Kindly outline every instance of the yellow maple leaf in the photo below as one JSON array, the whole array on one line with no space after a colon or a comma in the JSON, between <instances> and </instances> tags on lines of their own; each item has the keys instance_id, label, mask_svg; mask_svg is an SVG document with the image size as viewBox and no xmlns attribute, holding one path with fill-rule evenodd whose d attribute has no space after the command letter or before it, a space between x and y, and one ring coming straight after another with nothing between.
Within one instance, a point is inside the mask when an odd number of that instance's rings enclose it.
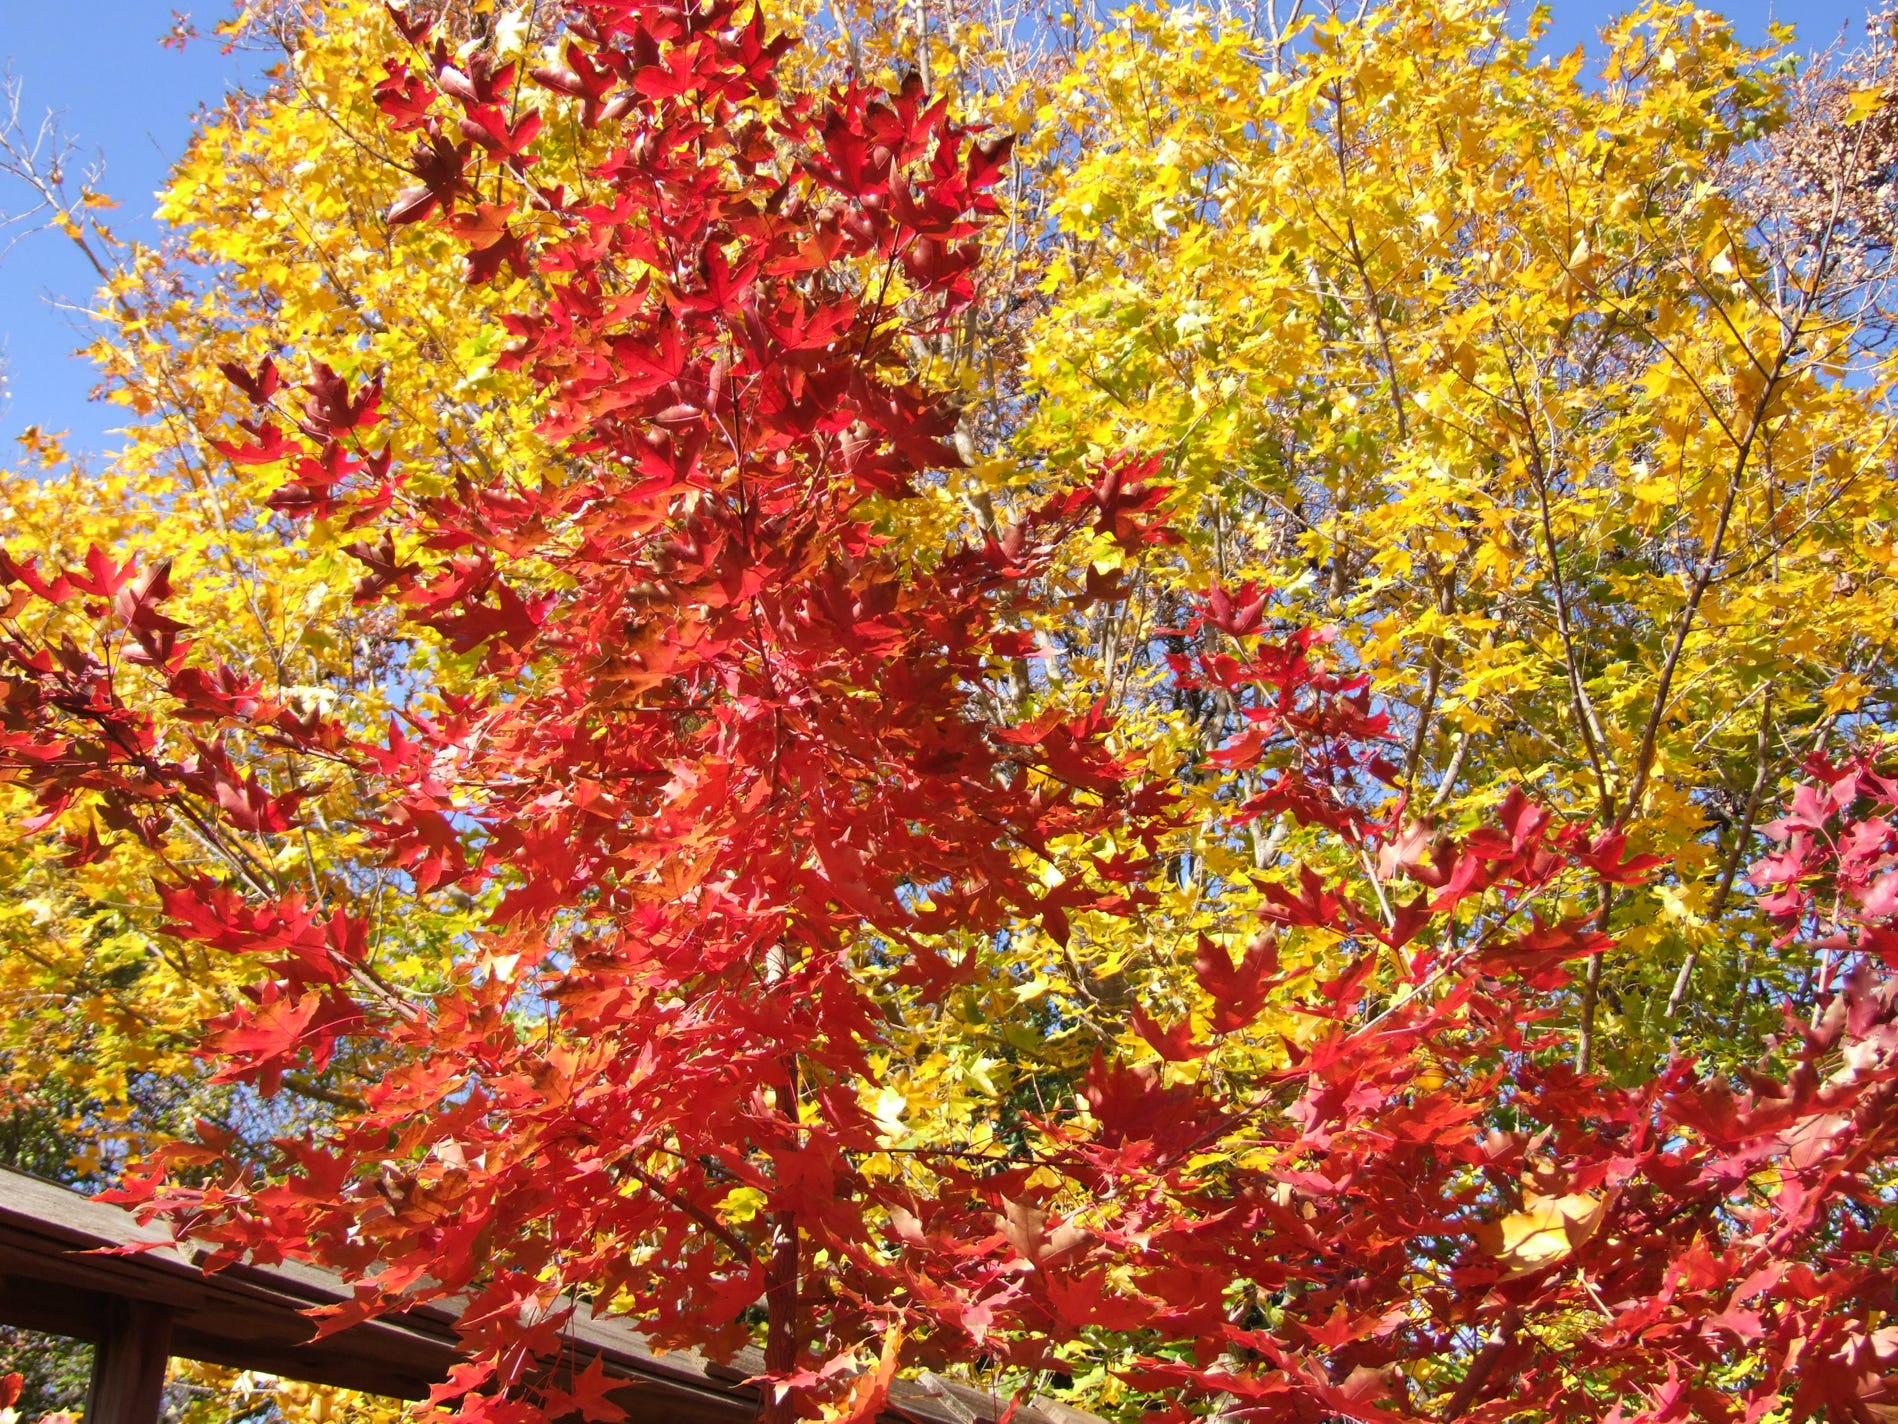
<instances>
[{"instance_id":1,"label":"yellow maple leaf","mask_svg":"<svg viewBox=\"0 0 1898 1424\"><path fill-rule=\"evenodd\" d=\"M1581 1192L1556 1196L1525 1193L1523 1209L1478 1227L1475 1234L1479 1246L1505 1266L1505 1279L1514 1279L1557 1263L1587 1242L1598 1227L1605 1208L1605 1200Z\"/></svg>"}]
</instances>

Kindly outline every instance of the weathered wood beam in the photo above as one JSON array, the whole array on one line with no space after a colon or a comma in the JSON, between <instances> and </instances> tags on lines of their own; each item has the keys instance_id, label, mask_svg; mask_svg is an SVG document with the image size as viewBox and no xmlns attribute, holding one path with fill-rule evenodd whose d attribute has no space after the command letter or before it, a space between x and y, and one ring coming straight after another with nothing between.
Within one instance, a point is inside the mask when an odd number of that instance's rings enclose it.
<instances>
[{"instance_id":1,"label":"weathered wood beam","mask_svg":"<svg viewBox=\"0 0 1898 1424\"><path fill-rule=\"evenodd\" d=\"M162 1410L162 1395L170 1352L172 1322L169 1310L140 1301L116 1300L111 1303L95 1344L91 1380L84 1417L88 1424L159 1424Z\"/></svg>"},{"instance_id":2,"label":"weathered wood beam","mask_svg":"<svg viewBox=\"0 0 1898 1424\"><path fill-rule=\"evenodd\" d=\"M109 1312L110 1295L23 1275L8 1274L6 1254L0 1250L0 1325L67 1337L89 1342L95 1340Z\"/></svg>"},{"instance_id":3,"label":"weathered wood beam","mask_svg":"<svg viewBox=\"0 0 1898 1424\"><path fill-rule=\"evenodd\" d=\"M205 1271L191 1246L117 1208L0 1166L0 1323L87 1340L99 1346L85 1424L159 1424L167 1355L410 1399L423 1398L459 1359L456 1301L432 1302L317 1339L309 1310L350 1299L350 1283L306 1265L282 1262ZM749 1424L756 1411L760 1354L751 1348L723 1363L684 1349L661 1353L623 1321L595 1318L585 1309L563 1331L568 1366L577 1371L597 1360L618 1383L613 1393L633 1424ZM898 1381L879 1424L989 1424L1009 1412L1004 1401L965 1385L927 1375L919 1382ZM1103 1424L1097 1418L1040 1400L1013 1413L1018 1424Z\"/></svg>"}]
</instances>

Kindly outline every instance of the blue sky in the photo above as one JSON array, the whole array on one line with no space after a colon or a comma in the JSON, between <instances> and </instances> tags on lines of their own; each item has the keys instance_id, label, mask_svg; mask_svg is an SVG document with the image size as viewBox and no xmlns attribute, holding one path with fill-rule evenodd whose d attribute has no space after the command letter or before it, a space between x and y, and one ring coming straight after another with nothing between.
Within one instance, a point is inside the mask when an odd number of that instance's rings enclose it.
<instances>
[{"instance_id":1,"label":"blue sky","mask_svg":"<svg viewBox=\"0 0 1898 1424\"><path fill-rule=\"evenodd\" d=\"M1767 24L1776 19L1792 23L1797 30L1799 50L1823 49L1839 37L1842 28L1851 24L1854 42L1862 36L1862 22L1869 6L1863 3L1844 3L1840 0L1735 0L1732 4L1718 0L1701 0L1702 7L1733 18L1744 41L1764 41ZM1545 41L1550 52L1565 52L1577 44L1591 44L1599 26L1612 17L1635 7L1627 0L1611 4L1596 0L1551 0L1552 22ZM0 8L13 1L0 0Z\"/></svg>"},{"instance_id":2,"label":"blue sky","mask_svg":"<svg viewBox=\"0 0 1898 1424\"><path fill-rule=\"evenodd\" d=\"M206 29L229 12L218 2L193 7L188 0L0 0L0 65L9 65L22 89L22 118L30 131L49 107L60 111L62 127L77 141L76 167L97 156L107 164L103 188L122 205L106 219L119 232L152 240L154 196L171 164L182 154L200 105L218 103L228 87L257 77L257 56L223 55L215 42L192 43L182 54L158 43L171 27L173 6L193 10ZM9 390L0 418L0 466L11 461L13 440L27 424L70 430L78 449L109 450L115 442L106 434L120 412L86 401L94 380L89 364L70 355L81 342L76 316L57 307L62 302L84 305L94 286L92 270L68 240L56 231L25 237L0 263L0 339ZM16 212L28 202L26 193L0 185L0 212Z\"/></svg>"},{"instance_id":3,"label":"blue sky","mask_svg":"<svg viewBox=\"0 0 1898 1424\"><path fill-rule=\"evenodd\" d=\"M102 157L106 165L104 187L122 206L110 217L119 232L152 241L159 235L150 215L167 168L182 152L200 106L216 104L228 88L257 80L256 57L222 54L213 42L192 43L182 54L158 44L172 24L172 0L0 0L0 63L9 63L22 86L24 118L33 125L48 107L61 111L63 128L78 141L80 158ZM0 411L0 466L9 462L15 437L29 424L70 432L74 449L98 453L112 449L116 410L86 400L94 379L89 365L69 354L80 342L77 317L59 304L84 304L93 286L89 267L60 233L44 232L25 238L0 263L0 339L9 390ZM1838 0L1739 0L1723 6L1748 39L1762 38L1769 15L1797 25L1802 48L1824 46L1863 15L1863 5ZM1597 0L1556 0L1547 46L1553 53L1588 41L1604 18L1622 7ZM197 6L193 16L207 29L228 10L216 3ZM17 211L24 195L0 187L0 211Z\"/></svg>"}]
</instances>

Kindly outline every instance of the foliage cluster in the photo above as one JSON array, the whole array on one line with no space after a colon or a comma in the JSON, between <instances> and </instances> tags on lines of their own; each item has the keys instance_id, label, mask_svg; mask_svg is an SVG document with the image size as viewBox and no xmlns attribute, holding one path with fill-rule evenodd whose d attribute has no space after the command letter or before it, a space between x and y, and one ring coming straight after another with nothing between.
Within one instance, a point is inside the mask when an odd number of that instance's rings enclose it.
<instances>
[{"instance_id":1,"label":"foliage cluster","mask_svg":"<svg viewBox=\"0 0 1898 1424\"><path fill-rule=\"evenodd\" d=\"M763 1348L765 1417L874 1418L898 1370L930 1366L1115 1412L1330 1419L1881 1418L1898 1403L1891 1198L1898 1049L1892 706L1889 43L1801 71L1703 11L1661 0L1609 29L1602 72L1542 61L1493 6L1408 0L1309 21L1133 6L1071 42L971 6L770 13L733 2L404 9L259 5L231 29L284 47L277 87L210 118L164 199L176 246L116 247L93 194L43 190L107 279L96 359L134 421L109 470L79 471L42 435L4 489L10 532L0 564L0 876L8 1153L164 1212L224 1253L316 1259L361 1283L355 1314L462 1296L470 1361L437 1396L469 1420L615 1412L602 1380L547 1367L575 1302L629 1313L662 1344ZM286 1413L379 1412L321 1391L278 1400Z\"/></svg>"}]
</instances>

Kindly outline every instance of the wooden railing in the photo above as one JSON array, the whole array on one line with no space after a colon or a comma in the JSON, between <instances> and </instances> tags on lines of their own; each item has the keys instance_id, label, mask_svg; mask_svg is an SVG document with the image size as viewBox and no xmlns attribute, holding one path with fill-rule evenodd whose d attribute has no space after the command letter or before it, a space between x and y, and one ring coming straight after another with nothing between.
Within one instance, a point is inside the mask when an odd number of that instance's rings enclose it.
<instances>
[{"instance_id":1,"label":"wooden railing","mask_svg":"<svg viewBox=\"0 0 1898 1424\"><path fill-rule=\"evenodd\" d=\"M158 1424L167 1361L175 1356L406 1399L422 1399L460 1357L453 1310L432 1306L357 1324L318 1340L308 1309L346 1299L350 1290L339 1278L301 1264L237 1265L206 1272L190 1246L121 1210L27 1175L0 1168L0 1324L74 1337L94 1345L94 1369L84 1424ZM754 1350L722 1363L689 1351L654 1352L637 1333L615 1319L580 1318L568 1332L569 1364L580 1369L597 1357L608 1374L624 1382L614 1396L634 1424L746 1424L756 1413L758 1391L746 1381L763 1367ZM995 1424L1004 1401L957 1382L929 1375L897 1385L886 1419L914 1424ZM1044 1400L1016 1411L1019 1424L1100 1424L1090 1415ZM151 1249L115 1255L139 1244Z\"/></svg>"}]
</instances>

